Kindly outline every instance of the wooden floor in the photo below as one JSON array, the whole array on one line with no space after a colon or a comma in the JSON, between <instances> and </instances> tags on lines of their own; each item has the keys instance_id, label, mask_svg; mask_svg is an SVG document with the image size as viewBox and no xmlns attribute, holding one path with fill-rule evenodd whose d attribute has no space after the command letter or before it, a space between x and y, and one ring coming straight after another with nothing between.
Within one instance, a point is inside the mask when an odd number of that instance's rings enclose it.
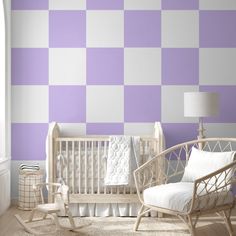
<instances>
[{"instance_id":1,"label":"wooden floor","mask_svg":"<svg viewBox=\"0 0 236 236\"><path fill-rule=\"evenodd\" d=\"M56 236L63 235L70 236L85 235L102 236L106 235L113 236L126 235L133 236L137 235L148 236L185 236L189 235L188 231L187 231L185 226L179 219L171 217L165 217L160 219L147 217L144 217L141 222L140 227L138 232L133 232L133 225L135 221L134 217L88 217L80 218L78 217L74 220L85 226L76 233L66 232L61 232ZM22 228L17 222L14 216L15 214L19 214L24 218L28 217L29 211L20 211L15 207L11 207L5 214L0 217L0 236L30 236L30 234L26 233ZM201 217L197 226L197 236L227 236L228 234L226 228L221 219L215 216ZM236 213L232 217L232 222L235 233L236 231ZM65 217L61 219L65 221L67 220Z\"/></svg>"}]
</instances>

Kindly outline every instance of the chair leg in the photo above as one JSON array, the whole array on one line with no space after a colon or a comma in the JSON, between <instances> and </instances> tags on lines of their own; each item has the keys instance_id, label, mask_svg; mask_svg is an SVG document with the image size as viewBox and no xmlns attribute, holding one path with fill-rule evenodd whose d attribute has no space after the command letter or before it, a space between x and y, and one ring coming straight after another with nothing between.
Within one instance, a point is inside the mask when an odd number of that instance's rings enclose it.
<instances>
[{"instance_id":1,"label":"chair leg","mask_svg":"<svg viewBox=\"0 0 236 236\"><path fill-rule=\"evenodd\" d=\"M42 218L42 219L46 219L47 218L47 214L45 212Z\"/></svg>"},{"instance_id":2,"label":"chair leg","mask_svg":"<svg viewBox=\"0 0 236 236\"><path fill-rule=\"evenodd\" d=\"M76 229L75 223L72 215L69 209L66 209L69 220L72 230Z\"/></svg>"},{"instance_id":3,"label":"chair leg","mask_svg":"<svg viewBox=\"0 0 236 236\"><path fill-rule=\"evenodd\" d=\"M33 209L30 214L28 220L25 222L32 222L33 221L33 217L36 210L37 209Z\"/></svg>"},{"instance_id":4,"label":"chair leg","mask_svg":"<svg viewBox=\"0 0 236 236\"><path fill-rule=\"evenodd\" d=\"M58 230L62 227L61 226L59 222L58 217L56 213L53 213L48 216L52 216L51 217L56 226L56 230Z\"/></svg>"},{"instance_id":5,"label":"chair leg","mask_svg":"<svg viewBox=\"0 0 236 236\"><path fill-rule=\"evenodd\" d=\"M231 214L231 209L227 210L226 212L226 210L222 211L224 221L230 236L233 236L234 234L233 228L231 222L230 218Z\"/></svg>"},{"instance_id":6,"label":"chair leg","mask_svg":"<svg viewBox=\"0 0 236 236\"><path fill-rule=\"evenodd\" d=\"M179 218L180 219L188 226L188 229L191 235L191 236L195 236L196 235L196 231L195 229L199 216L198 214L196 217L194 222L191 215L184 216L180 215L177 215Z\"/></svg>"},{"instance_id":7,"label":"chair leg","mask_svg":"<svg viewBox=\"0 0 236 236\"><path fill-rule=\"evenodd\" d=\"M144 209L146 208L143 204L140 209L134 226L134 231L137 231L139 225L141 220L142 216L151 211L151 209L147 208L148 209Z\"/></svg>"},{"instance_id":8,"label":"chair leg","mask_svg":"<svg viewBox=\"0 0 236 236\"><path fill-rule=\"evenodd\" d=\"M184 216L178 215L178 216L188 227L189 231L191 235L191 236L195 236L196 234L195 228L197 221L199 217L198 215L197 218L196 218L194 223L193 220L191 216L190 215Z\"/></svg>"},{"instance_id":9,"label":"chair leg","mask_svg":"<svg viewBox=\"0 0 236 236\"><path fill-rule=\"evenodd\" d=\"M139 225L141 220L142 214L145 208L144 205L142 205L138 213L138 214L134 227L134 231L137 231Z\"/></svg>"},{"instance_id":10,"label":"chair leg","mask_svg":"<svg viewBox=\"0 0 236 236\"><path fill-rule=\"evenodd\" d=\"M187 216L188 224L187 222L191 236L195 236L196 234L195 228L196 222L194 224L191 216Z\"/></svg>"}]
</instances>

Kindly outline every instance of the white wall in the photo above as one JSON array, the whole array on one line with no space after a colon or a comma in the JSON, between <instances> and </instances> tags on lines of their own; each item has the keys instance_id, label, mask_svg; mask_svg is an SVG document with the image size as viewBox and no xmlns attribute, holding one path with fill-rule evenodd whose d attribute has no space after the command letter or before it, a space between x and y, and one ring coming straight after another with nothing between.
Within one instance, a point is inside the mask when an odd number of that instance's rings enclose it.
<instances>
[{"instance_id":1,"label":"white wall","mask_svg":"<svg viewBox=\"0 0 236 236\"><path fill-rule=\"evenodd\" d=\"M11 83L10 76L10 20L11 0L2 0L0 3L0 53L0 114L0 183L1 187L0 196L0 216L10 205L10 158L11 154L10 137L10 126L11 122L10 117L10 81Z\"/></svg>"}]
</instances>

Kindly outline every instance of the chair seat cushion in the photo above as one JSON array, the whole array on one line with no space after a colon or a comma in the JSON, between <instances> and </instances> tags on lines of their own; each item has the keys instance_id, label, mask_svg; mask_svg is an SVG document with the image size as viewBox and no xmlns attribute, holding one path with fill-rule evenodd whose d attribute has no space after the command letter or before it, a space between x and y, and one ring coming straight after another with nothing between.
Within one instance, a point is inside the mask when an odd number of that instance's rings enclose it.
<instances>
[{"instance_id":1,"label":"chair seat cushion","mask_svg":"<svg viewBox=\"0 0 236 236\"><path fill-rule=\"evenodd\" d=\"M188 182L180 182L174 183L165 184L149 188L144 190L143 194L144 202L145 204L167 209L180 212L186 212L190 209L191 201L193 194L194 183ZM234 199L234 197L231 191L224 191L216 194L206 195L206 191L204 190L204 186L199 186L199 192L202 191L201 194L202 196L195 207L195 209L208 209L216 205L221 205L225 204L232 203Z\"/></svg>"},{"instance_id":2,"label":"chair seat cushion","mask_svg":"<svg viewBox=\"0 0 236 236\"><path fill-rule=\"evenodd\" d=\"M60 207L59 209L58 204L54 203L49 203L45 204L39 204L37 207L38 210L42 212L49 213L55 213L60 211Z\"/></svg>"}]
</instances>

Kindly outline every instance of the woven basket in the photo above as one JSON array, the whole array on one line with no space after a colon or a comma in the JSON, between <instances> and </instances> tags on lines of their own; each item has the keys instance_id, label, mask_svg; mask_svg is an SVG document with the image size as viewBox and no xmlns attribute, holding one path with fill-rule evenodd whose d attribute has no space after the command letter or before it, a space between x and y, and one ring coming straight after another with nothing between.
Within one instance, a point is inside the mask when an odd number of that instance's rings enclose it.
<instances>
[{"instance_id":1,"label":"woven basket","mask_svg":"<svg viewBox=\"0 0 236 236\"><path fill-rule=\"evenodd\" d=\"M19 192L18 205L19 209L26 210L31 210L36 206L35 201L34 193L33 189L33 185L38 184L43 182L43 172L41 171L23 171L21 170L19 174ZM36 193L36 197L39 201L40 197L40 193Z\"/></svg>"}]
</instances>

